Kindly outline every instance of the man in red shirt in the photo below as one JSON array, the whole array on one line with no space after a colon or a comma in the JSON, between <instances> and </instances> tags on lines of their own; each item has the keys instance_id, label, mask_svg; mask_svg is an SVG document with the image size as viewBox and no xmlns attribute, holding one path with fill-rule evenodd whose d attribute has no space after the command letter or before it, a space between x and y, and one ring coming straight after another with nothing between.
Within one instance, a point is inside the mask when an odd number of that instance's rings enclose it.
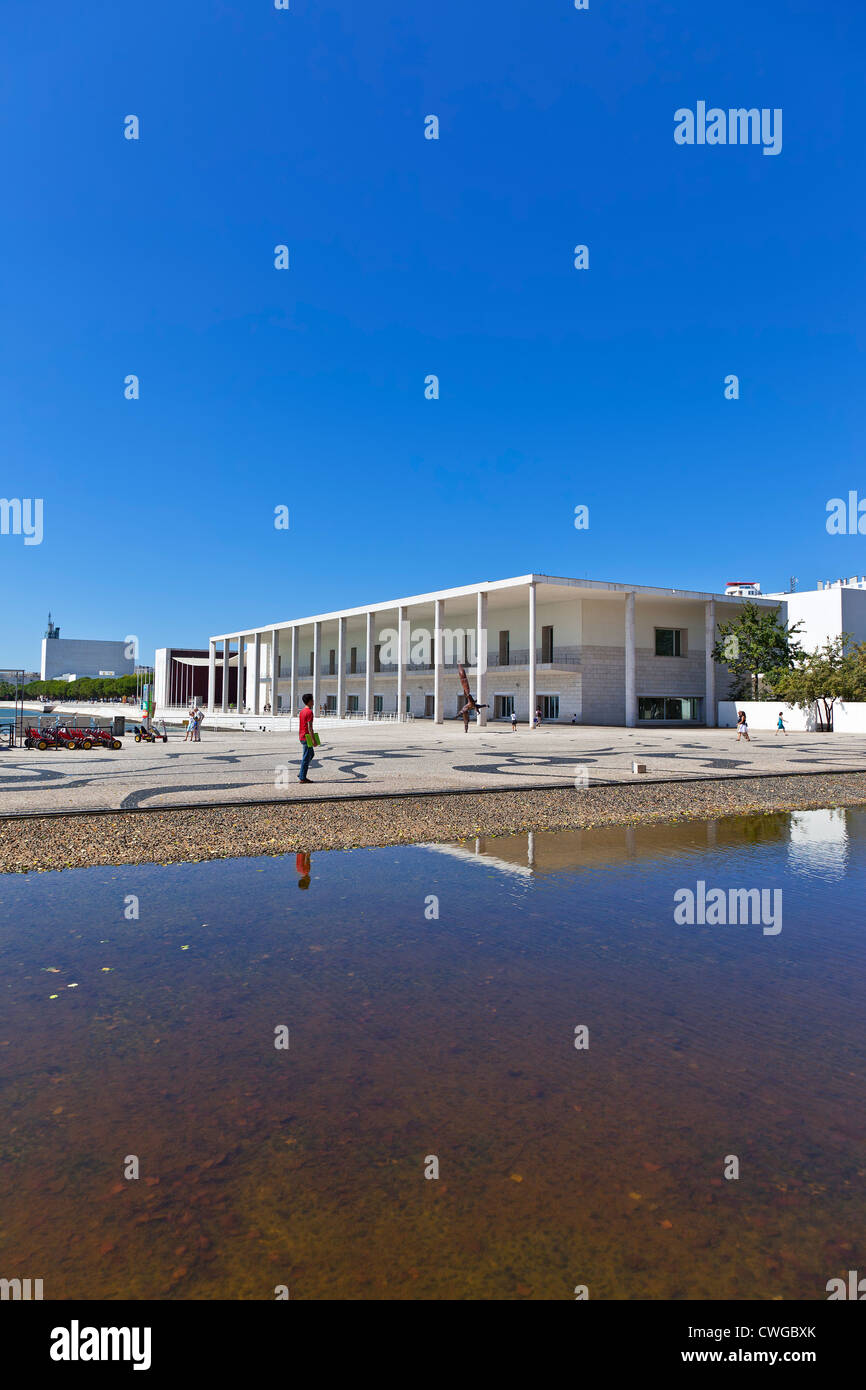
<instances>
[{"instance_id":1,"label":"man in red shirt","mask_svg":"<svg viewBox=\"0 0 866 1390\"><path fill-rule=\"evenodd\" d=\"M313 694L306 694L302 696L303 703L299 718L299 738L304 750L302 755L300 775L298 780L303 783L311 781L307 774L315 752L312 742L314 716L313 711ZM310 743L307 742L309 734Z\"/></svg>"}]
</instances>

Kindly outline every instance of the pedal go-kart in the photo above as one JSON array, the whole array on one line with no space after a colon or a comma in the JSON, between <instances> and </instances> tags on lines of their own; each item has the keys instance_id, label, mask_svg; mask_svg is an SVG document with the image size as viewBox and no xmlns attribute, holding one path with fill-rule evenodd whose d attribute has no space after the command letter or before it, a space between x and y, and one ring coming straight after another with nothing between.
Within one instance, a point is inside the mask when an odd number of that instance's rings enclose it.
<instances>
[{"instance_id":1,"label":"pedal go-kart","mask_svg":"<svg viewBox=\"0 0 866 1390\"><path fill-rule=\"evenodd\" d=\"M162 733L153 728L149 729L144 725L135 726L134 738L136 742L143 742L154 743L158 741L167 742L167 735L163 722L163 728Z\"/></svg>"}]
</instances>

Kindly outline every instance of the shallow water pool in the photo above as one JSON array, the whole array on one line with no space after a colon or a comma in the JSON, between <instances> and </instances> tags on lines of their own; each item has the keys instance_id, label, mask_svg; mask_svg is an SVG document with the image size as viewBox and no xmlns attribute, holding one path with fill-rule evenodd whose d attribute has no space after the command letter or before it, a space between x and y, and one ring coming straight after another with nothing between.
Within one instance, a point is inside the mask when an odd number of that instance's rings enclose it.
<instances>
[{"instance_id":1,"label":"shallow water pool","mask_svg":"<svg viewBox=\"0 0 866 1390\"><path fill-rule=\"evenodd\" d=\"M496 839L460 844L0 877L0 1277L43 1278L45 1298L273 1299L278 1288L299 1299L570 1299L584 1286L592 1299L825 1299L827 1280L866 1267L864 1240L864 812L824 811ZM780 891L778 932L761 919L725 924L675 921L676 893L716 888Z\"/></svg>"}]
</instances>

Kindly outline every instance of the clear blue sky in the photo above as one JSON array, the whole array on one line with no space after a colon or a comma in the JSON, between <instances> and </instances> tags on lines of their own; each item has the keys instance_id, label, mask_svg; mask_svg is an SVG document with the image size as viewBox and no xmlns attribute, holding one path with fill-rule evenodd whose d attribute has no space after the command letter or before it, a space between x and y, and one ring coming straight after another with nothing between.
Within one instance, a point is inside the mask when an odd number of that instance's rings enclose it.
<instances>
[{"instance_id":1,"label":"clear blue sky","mask_svg":"<svg viewBox=\"0 0 866 1390\"><path fill-rule=\"evenodd\" d=\"M204 644L210 633L528 570L716 590L730 577L757 578L768 589L866 571L864 539L825 533L826 500L866 486L863 458L865 15L861 0L647 4L595 0L581 13L568 0L294 1L286 14L266 0L101 0L49 6L6 0L2 18L0 286L3 496L44 498L44 543L0 536L3 593L0 664L35 667L48 607L67 637L139 637L145 658L158 645ZM675 109L708 105L783 108L783 150L773 158L754 147L678 147L673 138ZM575 244L590 246L590 271L572 268ZM126 374L140 376L141 400L124 400ZM140 141L122 138L127 114L141 118ZM590 505L590 530L574 530L576 504ZM290 246L290 270L273 269L276 244ZM740 400L724 400L726 374L740 376ZM424 400L426 374L439 375L441 399ZM426 115L440 117L439 142L423 139ZM277 505L290 506L290 531L273 528Z\"/></svg>"}]
</instances>

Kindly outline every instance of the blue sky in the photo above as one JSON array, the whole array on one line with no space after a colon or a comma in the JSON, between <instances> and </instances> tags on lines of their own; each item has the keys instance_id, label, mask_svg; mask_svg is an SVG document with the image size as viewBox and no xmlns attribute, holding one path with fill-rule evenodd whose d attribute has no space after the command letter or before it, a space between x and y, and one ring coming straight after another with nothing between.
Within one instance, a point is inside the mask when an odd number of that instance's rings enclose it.
<instances>
[{"instance_id":1,"label":"blue sky","mask_svg":"<svg viewBox=\"0 0 866 1390\"><path fill-rule=\"evenodd\" d=\"M66 637L139 637L144 658L158 645L204 644L209 633L528 571L718 590L728 577L757 578L768 589L866 571L864 540L826 534L826 501L866 487L863 453L864 8L858 3L632 3L592 0L584 13L567 0L438 0L435 5L292 0L289 13L264 0L198 0L44 6L6 0L0 78L2 496L44 498L43 544L0 535L6 604L0 629L0 665L35 666L48 607ZM676 145L673 112L697 104L783 109L783 150ZM590 270L573 269L575 244L590 246ZM574 506L590 506L589 530L574 530ZM139 375L141 399L124 400L124 378ZM141 139L123 139L126 115L140 117ZM274 246L289 246L290 270L274 269ZM440 376L440 400L424 400L427 374ZM289 531L273 528L274 507L290 507ZM739 375L740 400L724 400L727 374ZM440 140L424 140L426 115L439 116Z\"/></svg>"}]
</instances>

